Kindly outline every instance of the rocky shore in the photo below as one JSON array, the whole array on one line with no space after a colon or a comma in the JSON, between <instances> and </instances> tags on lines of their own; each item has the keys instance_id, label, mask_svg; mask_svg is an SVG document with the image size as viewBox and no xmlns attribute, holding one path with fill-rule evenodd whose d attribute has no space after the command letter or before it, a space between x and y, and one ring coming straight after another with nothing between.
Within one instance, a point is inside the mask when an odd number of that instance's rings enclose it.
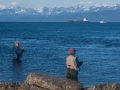
<instances>
[{"instance_id":1,"label":"rocky shore","mask_svg":"<svg viewBox=\"0 0 120 90\"><path fill-rule=\"evenodd\" d=\"M89 88L84 88L83 85L79 82L77 82L67 79L60 78L54 77L50 75L46 75L35 73L30 73L23 84L20 85L15 83L5 83L1 82L0 85L0 90L120 90L120 84L116 84L114 83L99 85L93 86Z\"/></svg>"}]
</instances>

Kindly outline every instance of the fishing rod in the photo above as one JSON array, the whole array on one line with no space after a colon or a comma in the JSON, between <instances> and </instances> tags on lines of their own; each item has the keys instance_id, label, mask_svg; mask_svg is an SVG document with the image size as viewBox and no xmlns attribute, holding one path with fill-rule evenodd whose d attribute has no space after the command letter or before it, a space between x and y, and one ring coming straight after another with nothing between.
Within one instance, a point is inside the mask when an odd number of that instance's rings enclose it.
<instances>
[{"instance_id":1,"label":"fishing rod","mask_svg":"<svg viewBox=\"0 0 120 90\"><path fill-rule=\"evenodd\" d=\"M35 31L37 29L39 25L42 21L46 15L44 14L43 16L38 23L35 28Z\"/></svg>"}]
</instances>

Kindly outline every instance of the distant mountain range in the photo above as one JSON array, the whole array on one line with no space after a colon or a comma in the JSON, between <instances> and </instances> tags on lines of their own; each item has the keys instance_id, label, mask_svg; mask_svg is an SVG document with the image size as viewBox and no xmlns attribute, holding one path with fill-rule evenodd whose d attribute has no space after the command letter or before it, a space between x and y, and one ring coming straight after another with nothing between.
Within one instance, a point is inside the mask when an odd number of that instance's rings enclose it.
<instances>
[{"instance_id":1,"label":"distant mountain range","mask_svg":"<svg viewBox=\"0 0 120 90\"><path fill-rule=\"evenodd\" d=\"M108 22L120 22L120 4L112 6L94 6L96 5L90 6L83 6L77 5L79 6L63 7L45 7L37 8L33 8L17 7L19 6L15 7L9 7L1 8L0 11L0 22L65 22L67 18L68 19L72 20L77 19L81 20L82 19L85 17L91 22L98 22L103 19Z\"/></svg>"}]
</instances>

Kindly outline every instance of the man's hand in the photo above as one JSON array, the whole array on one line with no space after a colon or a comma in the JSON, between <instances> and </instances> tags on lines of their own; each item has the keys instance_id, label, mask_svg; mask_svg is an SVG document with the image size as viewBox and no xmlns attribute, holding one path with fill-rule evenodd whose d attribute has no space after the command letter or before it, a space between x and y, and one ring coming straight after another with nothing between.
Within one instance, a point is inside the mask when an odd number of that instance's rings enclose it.
<instances>
[{"instance_id":1,"label":"man's hand","mask_svg":"<svg viewBox=\"0 0 120 90\"><path fill-rule=\"evenodd\" d=\"M78 72L80 69L81 68L77 68Z\"/></svg>"},{"instance_id":2,"label":"man's hand","mask_svg":"<svg viewBox=\"0 0 120 90\"><path fill-rule=\"evenodd\" d=\"M22 51L23 50L26 48L22 47Z\"/></svg>"}]
</instances>

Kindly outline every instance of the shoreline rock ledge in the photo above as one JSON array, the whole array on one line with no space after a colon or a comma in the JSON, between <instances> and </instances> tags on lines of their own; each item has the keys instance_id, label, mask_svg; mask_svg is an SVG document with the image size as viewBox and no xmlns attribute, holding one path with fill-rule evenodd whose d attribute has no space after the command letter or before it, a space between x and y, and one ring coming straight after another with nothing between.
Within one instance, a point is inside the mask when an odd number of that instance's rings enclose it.
<instances>
[{"instance_id":1,"label":"shoreline rock ledge","mask_svg":"<svg viewBox=\"0 0 120 90\"><path fill-rule=\"evenodd\" d=\"M0 82L0 90L120 90L120 84L111 83L107 84L102 84L86 88L83 88L83 85L81 83L67 79L62 78L58 78L50 75L46 75L35 73L30 73L27 77L23 84L20 85L15 83L8 83Z\"/></svg>"},{"instance_id":2,"label":"shoreline rock ledge","mask_svg":"<svg viewBox=\"0 0 120 90\"><path fill-rule=\"evenodd\" d=\"M108 83L110 84L102 84L90 87L91 88L83 89L86 90L120 90L120 84L112 83Z\"/></svg>"},{"instance_id":3,"label":"shoreline rock ledge","mask_svg":"<svg viewBox=\"0 0 120 90\"><path fill-rule=\"evenodd\" d=\"M83 86L81 83L67 79L54 77L50 75L46 75L35 73L30 73L30 76L29 74L27 78L24 83L24 84L35 85L39 87L46 88L44 89L51 90L82 90Z\"/></svg>"},{"instance_id":4,"label":"shoreline rock ledge","mask_svg":"<svg viewBox=\"0 0 120 90\"><path fill-rule=\"evenodd\" d=\"M27 77L23 84L20 85L15 83L8 83L0 82L0 90L83 90L83 85L81 83L67 79L54 77L55 76L41 74L35 73L30 73Z\"/></svg>"}]
</instances>

